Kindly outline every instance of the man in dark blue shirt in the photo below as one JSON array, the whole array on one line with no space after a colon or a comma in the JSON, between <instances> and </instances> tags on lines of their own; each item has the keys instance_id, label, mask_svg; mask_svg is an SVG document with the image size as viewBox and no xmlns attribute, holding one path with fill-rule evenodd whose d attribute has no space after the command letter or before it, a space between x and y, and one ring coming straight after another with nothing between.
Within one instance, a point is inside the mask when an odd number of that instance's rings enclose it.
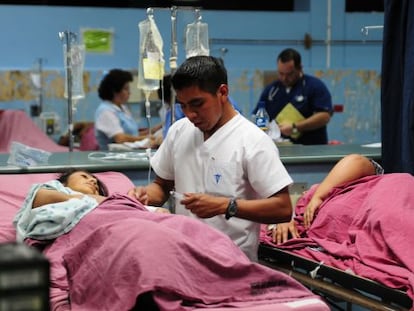
<instances>
[{"instance_id":1,"label":"man in dark blue shirt","mask_svg":"<svg viewBox=\"0 0 414 311\"><path fill-rule=\"evenodd\" d=\"M288 138L294 143L307 145L322 144L328 144L327 126L333 111L331 95L324 83L318 78L303 73L301 61L301 56L296 50L288 48L282 51L277 58L278 75L278 79L265 87L260 97L259 102L264 101L266 109L269 115L271 120L276 119L283 138ZM287 106L296 110L296 116L292 116L292 109L283 109ZM257 105L253 112L255 115ZM286 110L290 110L289 114Z\"/></svg>"}]
</instances>

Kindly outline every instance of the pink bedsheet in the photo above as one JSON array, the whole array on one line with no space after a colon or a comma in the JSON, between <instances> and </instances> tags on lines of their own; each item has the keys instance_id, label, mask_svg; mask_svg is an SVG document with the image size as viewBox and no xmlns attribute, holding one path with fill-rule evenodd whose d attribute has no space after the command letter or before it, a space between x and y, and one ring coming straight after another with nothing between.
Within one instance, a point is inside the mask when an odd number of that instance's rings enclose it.
<instances>
[{"instance_id":1,"label":"pink bedsheet","mask_svg":"<svg viewBox=\"0 0 414 311\"><path fill-rule=\"evenodd\" d=\"M51 152L64 152L68 151L68 147L60 146L41 130L28 116L24 111L16 110L5 110L0 112L0 153L9 153L11 142L16 141L28 146Z\"/></svg>"},{"instance_id":2,"label":"pink bedsheet","mask_svg":"<svg viewBox=\"0 0 414 311\"><path fill-rule=\"evenodd\" d=\"M12 223L14 217L17 211L20 207L24 199L32 184L45 182L56 178L58 174L50 173L40 173L38 174L6 174L0 175L0 209L1 213L0 222L0 243L15 241L16 233ZM131 180L123 174L118 172L103 172L94 174L107 186L110 193L125 193L134 186ZM68 288L52 286L50 292L51 303L54 307L53 310L70 310L68 299ZM66 275L55 275L52 277L58 279L61 277L66 280ZM52 268L56 273L60 271Z\"/></svg>"},{"instance_id":3,"label":"pink bedsheet","mask_svg":"<svg viewBox=\"0 0 414 311\"><path fill-rule=\"evenodd\" d=\"M414 229L414 178L410 174L388 174L381 176L369 176L334 189L331 194L321 207L313 223L308 231L304 230L302 223L304 209L315 188L315 186L299 200L296 209L296 218L302 238L290 240L284 244L277 246L306 257L343 270L350 270L360 276L374 280L392 288L406 290L409 297L413 300L414 276L414 258L413 254L414 237L412 233ZM262 242L267 244L274 245L269 237L262 233Z\"/></svg>"},{"instance_id":4,"label":"pink bedsheet","mask_svg":"<svg viewBox=\"0 0 414 311\"><path fill-rule=\"evenodd\" d=\"M252 307L271 302L278 303L293 302L298 299L316 297L298 282L284 274L257 264L253 264L228 237L199 221L183 216L148 212L136 201L124 195L114 195L84 217L72 231L56 239L45 251L52 264L52 286L69 290L72 310L129 310L134 306L138 295L152 291L154 299L161 310L193 310L197 308L242 307ZM325 304L319 304L317 309L328 310Z\"/></svg>"},{"instance_id":5,"label":"pink bedsheet","mask_svg":"<svg viewBox=\"0 0 414 311\"><path fill-rule=\"evenodd\" d=\"M239 311L316 310L329 310L326 304L293 279L281 273L256 264L252 265L244 255L227 237L195 220L181 216L153 213L140 210L140 203L118 193L124 193L134 185L124 174L115 172L95 173L108 187L113 196L81 221L73 231L57 239L52 243L45 246L44 252L51 264L51 286L50 293L52 310L129 310L139 293L151 290L161 310L198 310L198 307L221 311L227 310L227 306L235 306ZM0 208L2 215L0 219L0 242L14 241L15 235L12 220L31 185L56 178L56 174L26 174L0 175ZM178 306L182 301L186 301L186 306ZM7 232L6 236L1 236L2 232Z\"/></svg>"}]
</instances>

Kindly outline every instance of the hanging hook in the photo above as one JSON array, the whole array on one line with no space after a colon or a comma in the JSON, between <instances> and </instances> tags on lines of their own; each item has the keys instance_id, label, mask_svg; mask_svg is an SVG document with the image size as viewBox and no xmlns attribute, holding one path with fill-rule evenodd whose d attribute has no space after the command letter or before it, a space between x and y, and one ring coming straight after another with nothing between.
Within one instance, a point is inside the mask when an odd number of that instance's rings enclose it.
<instances>
[{"instance_id":1,"label":"hanging hook","mask_svg":"<svg viewBox=\"0 0 414 311\"><path fill-rule=\"evenodd\" d=\"M201 10L199 9L195 9L195 16L196 22L201 22L202 18L201 14Z\"/></svg>"},{"instance_id":2,"label":"hanging hook","mask_svg":"<svg viewBox=\"0 0 414 311\"><path fill-rule=\"evenodd\" d=\"M149 7L148 9L147 7L147 11L146 14L147 12L147 17L152 18L154 14L154 12L153 8Z\"/></svg>"},{"instance_id":3,"label":"hanging hook","mask_svg":"<svg viewBox=\"0 0 414 311\"><path fill-rule=\"evenodd\" d=\"M176 19L177 13L177 6L173 6L170 8L171 12L171 18L174 19L172 18Z\"/></svg>"},{"instance_id":4,"label":"hanging hook","mask_svg":"<svg viewBox=\"0 0 414 311\"><path fill-rule=\"evenodd\" d=\"M66 43L76 43L77 36L76 33L74 33L70 31L62 31L58 33L59 39L62 41L66 41Z\"/></svg>"}]
</instances>

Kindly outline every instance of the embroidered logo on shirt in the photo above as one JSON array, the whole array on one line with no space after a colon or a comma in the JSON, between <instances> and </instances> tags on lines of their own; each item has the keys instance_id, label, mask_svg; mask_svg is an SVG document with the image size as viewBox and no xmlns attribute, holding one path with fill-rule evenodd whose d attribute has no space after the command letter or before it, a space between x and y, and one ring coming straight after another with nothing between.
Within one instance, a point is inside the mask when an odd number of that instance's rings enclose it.
<instances>
[{"instance_id":1,"label":"embroidered logo on shirt","mask_svg":"<svg viewBox=\"0 0 414 311\"><path fill-rule=\"evenodd\" d=\"M222 175L218 173L217 172L214 176L217 184L218 184L220 180Z\"/></svg>"}]
</instances>

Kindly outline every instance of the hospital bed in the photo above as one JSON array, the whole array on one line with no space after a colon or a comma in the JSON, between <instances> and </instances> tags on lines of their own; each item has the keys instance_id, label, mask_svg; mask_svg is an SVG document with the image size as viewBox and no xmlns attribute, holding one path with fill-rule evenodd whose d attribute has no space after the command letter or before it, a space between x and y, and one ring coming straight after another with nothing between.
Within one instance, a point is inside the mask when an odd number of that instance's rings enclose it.
<instances>
[{"instance_id":1,"label":"hospital bed","mask_svg":"<svg viewBox=\"0 0 414 311\"><path fill-rule=\"evenodd\" d=\"M66 146L57 143L40 128L24 111L18 110L0 110L0 153L6 153L10 152L10 144L14 141L21 143L28 146L44 150L50 152L66 152L70 149ZM94 130L93 123L89 122L79 122L74 124L74 135L81 126L84 126L78 147L74 149L84 151L93 150L97 150L98 148L96 140L94 136Z\"/></svg>"},{"instance_id":2,"label":"hospital bed","mask_svg":"<svg viewBox=\"0 0 414 311\"><path fill-rule=\"evenodd\" d=\"M50 302L51 310L83 309L92 310L126 310L132 309L117 305L115 308L101 306L108 301L122 303L135 302L134 290L155 282L157 288L161 288L167 283L172 286L178 286L189 295L196 288L206 293L196 297L199 302L188 301L183 305L171 307L172 289L156 298L166 304L159 310L205 310L206 306L210 311L265 311L294 310L298 311L329 310L325 302L291 277L258 264L252 266L249 260L236 248L226 259L226 263L220 263L220 259L211 260L209 253L216 252L223 254L232 250L233 246L228 244L228 237L217 237L217 231L200 228L199 233L193 231L184 239L169 243L164 242L174 238L175 234L157 233L156 228L152 221L156 219L174 228L179 227L187 228L198 227L200 223L187 217L141 211L142 220L138 226L125 213L131 213L131 207L135 207L135 201L122 194L133 187L133 182L122 173L112 171L94 173L108 187L111 197L83 218L73 230L52 242L31 240L28 244L42 250L50 262ZM32 185L57 178L56 173L34 173L32 174L0 174L0 244L15 241L16 234L12 221ZM199 248L192 249L192 256L186 257L172 255L168 247L176 247L175 250L184 250L197 240L194 236L215 241L215 247L202 250L207 241L199 241ZM209 290L215 290L222 297L226 297L227 293L238 293L237 300L233 301L228 299L223 302L213 302L214 295L209 294ZM221 271L224 282L212 282L200 277L206 273L215 273ZM127 252L129 243L146 240L133 250L134 256ZM256 282L255 273L259 276L266 276L266 282ZM198 266L194 258L200 259L204 263ZM169 265L173 263L175 268L181 265L181 269L171 269ZM147 256L153 256L150 261L143 259ZM123 290L117 291L120 286L127 286ZM102 226L103 219L110 221ZM159 309L143 308L147 311ZM98 307L91 307L95 304L102 304ZM175 278L185 278L181 282ZM172 278L169 273L176 273ZM84 230L91 230L86 234Z\"/></svg>"},{"instance_id":3,"label":"hospital bed","mask_svg":"<svg viewBox=\"0 0 414 311\"><path fill-rule=\"evenodd\" d=\"M29 146L51 152L63 152L68 150L68 148L59 145L39 128L25 112L20 110L0 110L0 153L8 153L10 150L10 144L14 141L16 141Z\"/></svg>"},{"instance_id":4,"label":"hospital bed","mask_svg":"<svg viewBox=\"0 0 414 311\"><path fill-rule=\"evenodd\" d=\"M261 263L267 266L278 270L288 274L309 288L314 292L323 297L331 305L333 309L345 309L349 310L353 306L359 306L369 310L409 310L412 305L412 301L404 291L390 288L372 280L354 275L297 254L268 245L261 244L259 248L259 258Z\"/></svg>"},{"instance_id":5,"label":"hospital bed","mask_svg":"<svg viewBox=\"0 0 414 311\"><path fill-rule=\"evenodd\" d=\"M327 300L333 310L353 310L353 305L368 310L412 310L414 265L412 246L414 242L411 237L414 215L414 178L408 174L387 174L379 176L369 176L334 189L322 205L310 228L306 231L303 225L303 212L315 189L316 185L301 197L296 205L295 218L301 237L276 245L271 239L269 227L263 225L259 250L259 258L261 263L290 275Z\"/></svg>"}]
</instances>

